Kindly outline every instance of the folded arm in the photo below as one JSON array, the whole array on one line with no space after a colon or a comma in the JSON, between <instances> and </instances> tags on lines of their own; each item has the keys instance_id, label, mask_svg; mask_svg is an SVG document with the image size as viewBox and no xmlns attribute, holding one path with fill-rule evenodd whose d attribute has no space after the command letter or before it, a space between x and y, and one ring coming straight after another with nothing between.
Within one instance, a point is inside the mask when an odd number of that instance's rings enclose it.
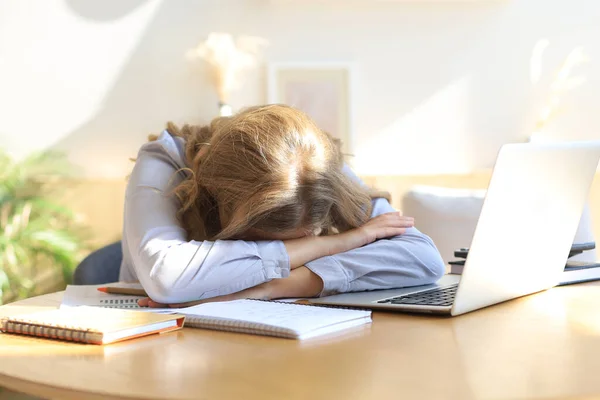
<instances>
[{"instance_id":1,"label":"folded arm","mask_svg":"<svg viewBox=\"0 0 600 400\"><path fill-rule=\"evenodd\" d=\"M430 238L413 227L406 229L405 233L385 239L378 240L365 246L348 251L318 259L306 264L309 269L323 280L324 284L323 291L319 294L322 296L336 293L412 286L429 284L437 281L445 272L445 266L440 254ZM373 201L373 208L372 217L395 211L386 199L380 198Z\"/></svg>"}]
</instances>

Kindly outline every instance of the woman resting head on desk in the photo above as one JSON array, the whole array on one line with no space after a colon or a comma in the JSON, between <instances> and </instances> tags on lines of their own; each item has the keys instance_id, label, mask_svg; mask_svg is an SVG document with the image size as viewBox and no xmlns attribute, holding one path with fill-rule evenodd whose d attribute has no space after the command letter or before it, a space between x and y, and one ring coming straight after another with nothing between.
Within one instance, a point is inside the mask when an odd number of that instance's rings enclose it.
<instances>
[{"instance_id":1,"label":"woman resting head on desk","mask_svg":"<svg viewBox=\"0 0 600 400\"><path fill-rule=\"evenodd\" d=\"M204 299L223 300L246 298L312 297L344 292L430 284L444 275L444 263L431 239L414 228L414 220L392 209L384 193L368 190L344 163L339 142L318 128L307 115L296 109L281 105L268 105L247 109L231 117L217 118L208 126L184 126L180 129L171 124L160 135L141 147L127 188L124 213L123 256L120 279L130 281L139 280L151 299L140 300L141 306L193 305Z\"/></svg>"}]
</instances>

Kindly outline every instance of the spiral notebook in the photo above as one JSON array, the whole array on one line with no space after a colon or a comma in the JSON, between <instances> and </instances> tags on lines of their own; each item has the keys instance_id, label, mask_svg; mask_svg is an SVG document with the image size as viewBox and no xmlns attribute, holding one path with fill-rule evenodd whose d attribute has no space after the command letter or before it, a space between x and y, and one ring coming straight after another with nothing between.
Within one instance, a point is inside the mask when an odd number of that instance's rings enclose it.
<instances>
[{"instance_id":1,"label":"spiral notebook","mask_svg":"<svg viewBox=\"0 0 600 400\"><path fill-rule=\"evenodd\" d=\"M172 331L182 328L185 316L176 314L157 314L134 311L81 306L71 308L51 310L0 319L0 331L4 332L92 344L107 344L152 334Z\"/></svg>"},{"instance_id":2,"label":"spiral notebook","mask_svg":"<svg viewBox=\"0 0 600 400\"><path fill-rule=\"evenodd\" d=\"M214 302L173 310L186 316L185 327L200 328L280 337L294 339L307 339L341 331L371 322L371 311L323 307L281 302L246 299L226 302Z\"/></svg>"}]
</instances>

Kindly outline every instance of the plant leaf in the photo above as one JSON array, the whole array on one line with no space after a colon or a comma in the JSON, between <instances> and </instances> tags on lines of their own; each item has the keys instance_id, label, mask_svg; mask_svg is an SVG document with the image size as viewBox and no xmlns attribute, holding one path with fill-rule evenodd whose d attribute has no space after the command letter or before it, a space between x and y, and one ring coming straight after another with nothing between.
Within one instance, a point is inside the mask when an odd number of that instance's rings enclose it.
<instances>
[{"instance_id":1,"label":"plant leaf","mask_svg":"<svg viewBox=\"0 0 600 400\"><path fill-rule=\"evenodd\" d=\"M66 179L73 177L76 170L62 154L52 151L34 154L18 162L13 161L6 152L0 151L0 301L10 301L36 294L42 294L41 290L56 290L55 286L57 282L67 283L71 281L72 274L87 247L85 231L72 211L55 200L56 196L50 196L51 192L57 189L64 191Z\"/></svg>"}]
</instances>

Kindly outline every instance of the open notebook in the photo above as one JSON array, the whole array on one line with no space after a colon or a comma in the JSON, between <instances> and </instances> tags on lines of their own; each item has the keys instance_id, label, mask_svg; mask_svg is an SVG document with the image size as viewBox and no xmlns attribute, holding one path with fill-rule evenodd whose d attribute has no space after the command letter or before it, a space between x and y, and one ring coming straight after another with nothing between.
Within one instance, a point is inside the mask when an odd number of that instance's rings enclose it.
<instances>
[{"instance_id":1,"label":"open notebook","mask_svg":"<svg viewBox=\"0 0 600 400\"><path fill-rule=\"evenodd\" d=\"M371 323L371 311L361 310L339 309L289 303L246 299L224 302L217 302L207 303L187 308L172 310L186 316L185 327L201 328L272 336L295 339L306 339L333 333L353 327Z\"/></svg>"},{"instance_id":2,"label":"open notebook","mask_svg":"<svg viewBox=\"0 0 600 400\"><path fill-rule=\"evenodd\" d=\"M64 309L51 310L0 319L0 332L13 333L93 344L107 344L137 337L180 329L184 322L184 316L175 314L157 314L134 311L82 306Z\"/></svg>"}]
</instances>

